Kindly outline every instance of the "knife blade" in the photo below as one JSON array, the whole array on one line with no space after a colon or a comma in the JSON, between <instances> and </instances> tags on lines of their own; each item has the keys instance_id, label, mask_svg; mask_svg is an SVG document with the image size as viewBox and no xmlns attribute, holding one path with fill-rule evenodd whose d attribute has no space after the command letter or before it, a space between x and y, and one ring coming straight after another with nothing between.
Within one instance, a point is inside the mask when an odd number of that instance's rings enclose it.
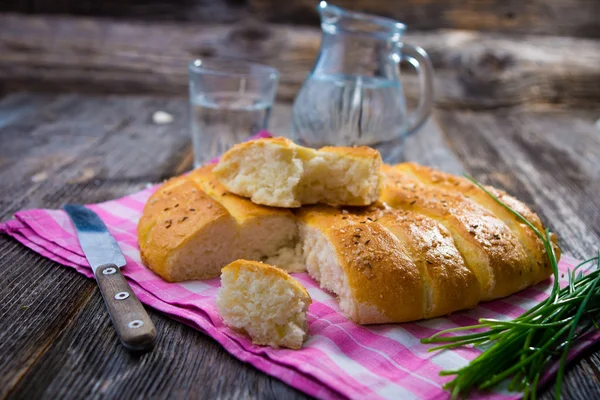
<instances>
[{"instance_id":1,"label":"knife blade","mask_svg":"<svg viewBox=\"0 0 600 400\"><path fill-rule=\"evenodd\" d=\"M120 341L130 351L143 351L153 348L156 335L155 327L143 306L137 298L119 269L126 265L126 260L118 244L98 215L90 209L82 205L68 204L64 208L74 225L82 249L92 269L101 293Z\"/></svg>"}]
</instances>

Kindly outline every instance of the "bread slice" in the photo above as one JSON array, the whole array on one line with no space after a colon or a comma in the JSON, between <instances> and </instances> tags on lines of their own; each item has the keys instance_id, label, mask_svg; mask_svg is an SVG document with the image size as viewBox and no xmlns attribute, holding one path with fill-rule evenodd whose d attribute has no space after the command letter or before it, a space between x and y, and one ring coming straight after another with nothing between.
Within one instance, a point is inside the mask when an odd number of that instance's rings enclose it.
<instances>
[{"instance_id":1,"label":"bread slice","mask_svg":"<svg viewBox=\"0 0 600 400\"><path fill-rule=\"evenodd\" d=\"M243 332L247 333L255 344L290 348L299 349L306 338L308 329L306 315L311 299L305 288L296 280L287 273L276 267L255 261L237 260L222 268L221 285L216 301L219 312L226 325Z\"/></svg>"},{"instance_id":2,"label":"bread slice","mask_svg":"<svg viewBox=\"0 0 600 400\"><path fill-rule=\"evenodd\" d=\"M228 192L215 178L212 172L213 166L207 166L167 182L150 197L138 225L138 238L141 255L144 264L167 281L173 282L194 279L207 279L219 276L222 267L239 258L258 260L281 257L282 253L288 252L298 243L296 219L289 210L264 207Z\"/></svg>"},{"instance_id":3,"label":"bread slice","mask_svg":"<svg viewBox=\"0 0 600 400\"><path fill-rule=\"evenodd\" d=\"M351 205L358 206L369 205L377 200L382 189L381 158L377 151L368 147L327 147L317 150L299 146L284 138L271 138L251 141L236 145L222 156L214 172L218 178L229 191L251 199L254 203L279 207L299 207L304 204L323 203L333 205Z\"/></svg>"}]
</instances>

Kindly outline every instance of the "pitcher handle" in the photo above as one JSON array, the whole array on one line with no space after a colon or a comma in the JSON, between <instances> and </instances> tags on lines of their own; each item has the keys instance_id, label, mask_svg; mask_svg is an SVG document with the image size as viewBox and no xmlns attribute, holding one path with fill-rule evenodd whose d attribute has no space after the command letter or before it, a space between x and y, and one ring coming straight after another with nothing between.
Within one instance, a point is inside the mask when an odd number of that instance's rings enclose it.
<instances>
[{"instance_id":1,"label":"pitcher handle","mask_svg":"<svg viewBox=\"0 0 600 400\"><path fill-rule=\"evenodd\" d=\"M427 119L431 111L433 104L433 78L434 70L430 59L426 52L420 47L403 43L401 49L402 56L416 69L419 76L420 84L420 96L418 106L409 116L409 126L406 132L407 135L412 133L422 126Z\"/></svg>"}]
</instances>

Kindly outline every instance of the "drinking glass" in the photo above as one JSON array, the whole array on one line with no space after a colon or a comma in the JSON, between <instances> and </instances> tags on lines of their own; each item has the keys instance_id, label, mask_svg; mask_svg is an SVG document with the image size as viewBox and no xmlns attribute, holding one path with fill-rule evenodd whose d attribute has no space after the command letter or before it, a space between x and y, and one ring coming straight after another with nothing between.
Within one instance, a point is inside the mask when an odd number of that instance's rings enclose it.
<instances>
[{"instance_id":1,"label":"drinking glass","mask_svg":"<svg viewBox=\"0 0 600 400\"><path fill-rule=\"evenodd\" d=\"M268 66L236 60L218 59L196 59L189 64L190 123L194 154L194 166L198 167L261 130L266 129L278 82L279 74L277 70Z\"/></svg>"}]
</instances>

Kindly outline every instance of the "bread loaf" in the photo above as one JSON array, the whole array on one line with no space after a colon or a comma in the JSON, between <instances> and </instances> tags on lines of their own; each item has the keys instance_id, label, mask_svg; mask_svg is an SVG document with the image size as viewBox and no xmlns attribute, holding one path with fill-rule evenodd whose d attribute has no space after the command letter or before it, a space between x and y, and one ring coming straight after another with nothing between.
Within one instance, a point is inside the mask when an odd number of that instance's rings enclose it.
<instances>
[{"instance_id":1,"label":"bread loaf","mask_svg":"<svg viewBox=\"0 0 600 400\"><path fill-rule=\"evenodd\" d=\"M210 166L167 182L148 202L138 229L143 260L151 269L169 281L217 276L221 267L238 258L262 259L283 268L302 266L322 287L338 295L342 313L360 324L402 322L434 317L473 307L479 302L506 296L546 279L553 273L541 242L523 223L468 180L411 163L382 167L387 180L379 201L368 207L333 207L324 205L306 206L293 210L264 207L227 192L216 180ZM520 213L541 231L544 227L537 216L522 203L502 191L489 187L502 200ZM200 215L191 215L182 224L174 225L186 216L175 204L202 211Z\"/></svg>"},{"instance_id":2,"label":"bread loaf","mask_svg":"<svg viewBox=\"0 0 600 400\"><path fill-rule=\"evenodd\" d=\"M381 158L377 151L368 147L325 147L319 150L315 150L297 145L285 138L273 138L250 141L236 145L222 156L214 171L217 177L229 191L251 199L254 203L279 207L298 207L304 204L326 203L332 205L370 205L378 199L382 187Z\"/></svg>"},{"instance_id":3,"label":"bread loaf","mask_svg":"<svg viewBox=\"0 0 600 400\"><path fill-rule=\"evenodd\" d=\"M221 284L216 301L219 313L227 325L237 330L247 333L255 344L299 349L307 336L307 326L306 313L311 299L305 288L291 276L277 267L255 261L237 260L222 268Z\"/></svg>"}]
</instances>

